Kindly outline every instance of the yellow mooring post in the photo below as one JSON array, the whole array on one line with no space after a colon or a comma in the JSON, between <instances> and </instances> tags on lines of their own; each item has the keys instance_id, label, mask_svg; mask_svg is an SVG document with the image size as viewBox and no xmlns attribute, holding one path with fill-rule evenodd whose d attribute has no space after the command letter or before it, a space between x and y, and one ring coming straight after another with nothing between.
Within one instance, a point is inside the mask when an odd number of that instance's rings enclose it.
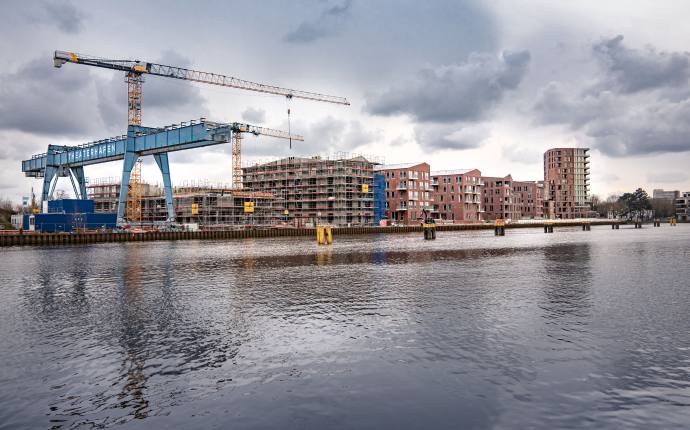
<instances>
[{"instance_id":1,"label":"yellow mooring post","mask_svg":"<svg viewBox=\"0 0 690 430\"><path fill-rule=\"evenodd\" d=\"M495 236L505 236L505 220L500 218L499 218L495 220Z\"/></svg>"},{"instance_id":2,"label":"yellow mooring post","mask_svg":"<svg viewBox=\"0 0 690 430\"><path fill-rule=\"evenodd\" d=\"M329 225L325 227L325 240L327 244L331 245L333 242L332 229L330 225Z\"/></svg>"},{"instance_id":3,"label":"yellow mooring post","mask_svg":"<svg viewBox=\"0 0 690 430\"><path fill-rule=\"evenodd\" d=\"M553 222L549 221L545 221L544 224L544 233L553 233L554 231Z\"/></svg>"},{"instance_id":4,"label":"yellow mooring post","mask_svg":"<svg viewBox=\"0 0 690 430\"><path fill-rule=\"evenodd\" d=\"M318 226L317 224L316 229L316 236L317 244L321 245L325 243L325 236L324 227L322 226Z\"/></svg>"},{"instance_id":5,"label":"yellow mooring post","mask_svg":"<svg viewBox=\"0 0 690 430\"><path fill-rule=\"evenodd\" d=\"M425 240L435 240L436 236L435 225L435 223L422 223L423 231Z\"/></svg>"}]
</instances>

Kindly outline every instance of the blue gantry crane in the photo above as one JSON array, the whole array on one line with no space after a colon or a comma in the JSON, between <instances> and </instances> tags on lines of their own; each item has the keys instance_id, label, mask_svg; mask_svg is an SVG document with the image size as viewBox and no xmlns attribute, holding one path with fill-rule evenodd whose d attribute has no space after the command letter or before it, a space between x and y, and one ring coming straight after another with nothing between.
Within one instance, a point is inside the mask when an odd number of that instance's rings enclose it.
<instances>
[{"instance_id":1,"label":"blue gantry crane","mask_svg":"<svg viewBox=\"0 0 690 430\"><path fill-rule=\"evenodd\" d=\"M125 72L128 86L128 126L126 135L107 139L78 146L49 145L47 152L22 161L22 169L26 176L43 178L42 202L50 199L58 177L70 177L76 195L83 199L87 197L84 172L85 165L124 159L117 217L119 222L123 221L126 200L131 172L138 158L145 155L152 155L162 173L168 217L171 222L174 218L168 152L224 143L232 140L232 168L233 186L241 188L241 135L247 132L257 135L264 135L294 140L304 140L300 137L281 131L239 123L228 124L201 120L160 128L145 127L141 125L142 97L142 86L145 75L152 75L284 96L288 101L294 98L345 105L350 105L346 98L267 85L223 75L135 60L113 60L63 51L54 51L54 66L58 68L69 62ZM288 108L288 124L290 111Z\"/></svg>"},{"instance_id":2,"label":"blue gantry crane","mask_svg":"<svg viewBox=\"0 0 690 430\"><path fill-rule=\"evenodd\" d=\"M127 135L119 136L75 146L49 145L47 153L35 155L30 159L22 161L22 170L27 177L43 178L41 202L50 200L58 177L70 177L76 196L83 199L87 198L84 166L124 159L118 209L118 223L123 221L127 192L131 171L137 159L142 156L152 155L162 173L168 221L174 221L174 215L170 171L167 154L170 152L226 143L230 141L233 134L250 133L257 136L261 135L303 141L303 136L289 134L283 131L241 123L224 123L214 122L202 119L158 128L154 128L129 125Z\"/></svg>"}]
</instances>

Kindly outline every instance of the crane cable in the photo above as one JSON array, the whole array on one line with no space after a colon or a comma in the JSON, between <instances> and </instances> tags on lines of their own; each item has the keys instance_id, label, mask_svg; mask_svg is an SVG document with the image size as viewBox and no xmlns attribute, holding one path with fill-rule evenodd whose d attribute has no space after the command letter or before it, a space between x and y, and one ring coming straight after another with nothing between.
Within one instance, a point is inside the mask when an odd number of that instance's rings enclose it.
<instances>
[{"instance_id":1,"label":"crane cable","mask_svg":"<svg viewBox=\"0 0 690 430\"><path fill-rule=\"evenodd\" d=\"M291 131L290 112L291 114L290 107L290 102L292 98L292 95L288 94L286 97L287 114L288 126L289 144L289 148L292 149L292 138Z\"/></svg>"}]
</instances>

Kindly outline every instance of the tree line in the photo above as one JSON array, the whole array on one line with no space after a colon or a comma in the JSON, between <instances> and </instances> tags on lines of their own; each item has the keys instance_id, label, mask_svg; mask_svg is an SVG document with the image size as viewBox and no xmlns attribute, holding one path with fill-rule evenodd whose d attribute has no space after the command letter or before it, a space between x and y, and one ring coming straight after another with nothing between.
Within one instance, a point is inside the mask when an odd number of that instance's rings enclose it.
<instances>
[{"instance_id":1,"label":"tree line","mask_svg":"<svg viewBox=\"0 0 690 430\"><path fill-rule=\"evenodd\" d=\"M639 188L632 192L619 195L610 195L606 200L602 200L599 196L593 196L591 200L593 210L598 213L600 217L607 217L611 215L615 217L620 217L631 220L637 218L666 218L675 216L675 206L673 200L665 199L658 199L650 198L646 191L641 188Z\"/></svg>"}]
</instances>

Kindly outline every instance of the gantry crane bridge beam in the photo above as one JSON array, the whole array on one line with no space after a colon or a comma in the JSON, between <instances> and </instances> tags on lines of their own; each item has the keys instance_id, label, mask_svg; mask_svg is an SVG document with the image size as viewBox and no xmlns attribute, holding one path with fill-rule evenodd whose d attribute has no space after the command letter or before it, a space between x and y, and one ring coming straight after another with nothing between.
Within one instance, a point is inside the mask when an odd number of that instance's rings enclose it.
<instances>
[{"instance_id":1,"label":"gantry crane bridge beam","mask_svg":"<svg viewBox=\"0 0 690 430\"><path fill-rule=\"evenodd\" d=\"M303 141L303 136L291 135L282 131L240 123L226 123L214 122L201 119L158 128L129 125L127 135L105 139L76 146L50 145L46 153L34 155L32 158L22 161L22 170L26 177L43 178L42 202L51 198L58 177L70 177L76 195L83 199L87 197L84 170L84 166L120 160L124 160L122 172L118 209L118 222L123 222L127 193L132 169L139 156L153 155L163 177L167 213L169 222L174 220L174 213L168 153L183 150L228 143L235 134L247 133Z\"/></svg>"}]
</instances>

